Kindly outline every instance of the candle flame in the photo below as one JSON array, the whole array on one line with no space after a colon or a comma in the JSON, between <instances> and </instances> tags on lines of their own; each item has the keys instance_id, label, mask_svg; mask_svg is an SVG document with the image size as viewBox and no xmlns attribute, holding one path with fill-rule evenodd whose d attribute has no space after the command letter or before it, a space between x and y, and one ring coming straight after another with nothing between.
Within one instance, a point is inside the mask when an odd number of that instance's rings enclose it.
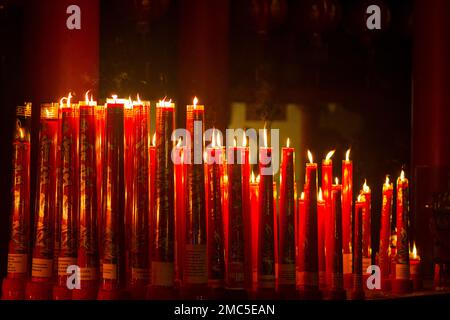
<instances>
[{"instance_id":1,"label":"candle flame","mask_svg":"<svg viewBox=\"0 0 450 320\"><path fill-rule=\"evenodd\" d=\"M260 181L260 174L258 174L258 176L256 178L256 182L259 183Z\"/></svg>"},{"instance_id":2,"label":"candle flame","mask_svg":"<svg viewBox=\"0 0 450 320\"><path fill-rule=\"evenodd\" d=\"M181 147L182 143L182 141L181 137L179 137L176 147L179 147L177 148ZM155 136L154 137L155 139Z\"/></svg>"},{"instance_id":3,"label":"candle flame","mask_svg":"<svg viewBox=\"0 0 450 320\"><path fill-rule=\"evenodd\" d=\"M117 97L119 97L115 94L112 95L113 100L117 100Z\"/></svg>"},{"instance_id":4,"label":"candle flame","mask_svg":"<svg viewBox=\"0 0 450 320\"><path fill-rule=\"evenodd\" d=\"M60 108L63 108L64 106L64 101L66 101L66 107L70 108L71 106L71 102L70 104L72 96L71 92L70 91L67 97L65 97L61 98L60 101Z\"/></svg>"},{"instance_id":5,"label":"candle flame","mask_svg":"<svg viewBox=\"0 0 450 320\"><path fill-rule=\"evenodd\" d=\"M370 188L367 184L366 178L364 181L363 188L363 192L366 193L370 192Z\"/></svg>"},{"instance_id":6,"label":"candle flame","mask_svg":"<svg viewBox=\"0 0 450 320\"><path fill-rule=\"evenodd\" d=\"M233 146L236 147L237 145L236 139L234 136L233 142Z\"/></svg>"},{"instance_id":7,"label":"candle flame","mask_svg":"<svg viewBox=\"0 0 450 320\"><path fill-rule=\"evenodd\" d=\"M251 181L250 179L251 183L253 183L254 185L255 181L255 176L253 171L252 169L251 176Z\"/></svg>"},{"instance_id":8,"label":"candle flame","mask_svg":"<svg viewBox=\"0 0 450 320\"><path fill-rule=\"evenodd\" d=\"M155 146L156 146L156 131L153 135L152 140L152 145Z\"/></svg>"},{"instance_id":9,"label":"candle flame","mask_svg":"<svg viewBox=\"0 0 450 320\"><path fill-rule=\"evenodd\" d=\"M323 188L319 187L318 197L318 201L323 201L323 194L322 189ZM303 191L302 194L303 196Z\"/></svg>"},{"instance_id":10,"label":"candle flame","mask_svg":"<svg viewBox=\"0 0 450 320\"><path fill-rule=\"evenodd\" d=\"M195 110L198 102L198 98L196 97L194 97L193 102L194 108Z\"/></svg>"},{"instance_id":11,"label":"candle flame","mask_svg":"<svg viewBox=\"0 0 450 320\"><path fill-rule=\"evenodd\" d=\"M24 132L23 128L20 128L19 126L19 134L21 139L23 139L25 135L24 136Z\"/></svg>"},{"instance_id":12,"label":"candle flame","mask_svg":"<svg viewBox=\"0 0 450 320\"><path fill-rule=\"evenodd\" d=\"M414 240L413 245L413 249L411 253L412 258L414 259L418 259L420 258L417 253L417 250L416 245Z\"/></svg>"},{"instance_id":13,"label":"candle flame","mask_svg":"<svg viewBox=\"0 0 450 320\"><path fill-rule=\"evenodd\" d=\"M267 141L267 130L264 126L264 130L263 139L264 147L267 147L268 146Z\"/></svg>"},{"instance_id":14,"label":"candle flame","mask_svg":"<svg viewBox=\"0 0 450 320\"><path fill-rule=\"evenodd\" d=\"M208 159L207 154L206 149L203 153L203 158L205 163L207 163L207 157Z\"/></svg>"},{"instance_id":15,"label":"candle flame","mask_svg":"<svg viewBox=\"0 0 450 320\"><path fill-rule=\"evenodd\" d=\"M216 135L216 143L218 147L221 147L221 137L219 133Z\"/></svg>"},{"instance_id":16,"label":"candle flame","mask_svg":"<svg viewBox=\"0 0 450 320\"><path fill-rule=\"evenodd\" d=\"M304 192L301 192L300 199L303 200L305 199L305 195Z\"/></svg>"},{"instance_id":17,"label":"candle flame","mask_svg":"<svg viewBox=\"0 0 450 320\"><path fill-rule=\"evenodd\" d=\"M346 161L349 161L350 160L349 156L350 158L350 153L351 149L350 148L346 151L346 155L345 158L346 156Z\"/></svg>"},{"instance_id":18,"label":"candle flame","mask_svg":"<svg viewBox=\"0 0 450 320\"><path fill-rule=\"evenodd\" d=\"M363 197L360 193L357 197L357 202L362 202L363 201Z\"/></svg>"},{"instance_id":19,"label":"candle flame","mask_svg":"<svg viewBox=\"0 0 450 320\"><path fill-rule=\"evenodd\" d=\"M400 176L400 180L404 180L405 179L405 175L404 170L402 170Z\"/></svg>"},{"instance_id":20,"label":"candle flame","mask_svg":"<svg viewBox=\"0 0 450 320\"><path fill-rule=\"evenodd\" d=\"M309 161L309 163L311 163L312 165L313 161L313 157L311 152L310 151L309 149L307 152L307 153Z\"/></svg>"},{"instance_id":21,"label":"candle flame","mask_svg":"<svg viewBox=\"0 0 450 320\"><path fill-rule=\"evenodd\" d=\"M331 159L331 158L335 152L335 150L332 150L328 152L326 156L325 160L327 160L327 161Z\"/></svg>"},{"instance_id":22,"label":"candle flame","mask_svg":"<svg viewBox=\"0 0 450 320\"><path fill-rule=\"evenodd\" d=\"M141 102L140 97L138 92L137 97L137 102L140 106Z\"/></svg>"},{"instance_id":23,"label":"candle flame","mask_svg":"<svg viewBox=\"0 0 450 320\"><path fill-rule=\"evenodd\" d=\"M289 148L290 146L290 139L288 136L286 143L286 147Z\"/></svg>"},{"instance_id":24,"label":"candle flame","mask_svg":"<svg viewBox=\"0 0 450 320\"><path fill-rule=\"evenodd\" d=\"M247 146L247 141L246 134L244 131L243 136L243 142L242 146L245 147Z\"/></svg>"},{"instance_id":25,"label":"candle flame","mask_svg":"<svg viewBox=\"0 0 450 320\"><path fill-rule=\"evenodd\" d=\"M162 107L170 107L172 102L172 99L170 99L167 101L166 102L166 97L164 97L161 101L160 99L158 105Z\"/></svg>"},{"instance_id":26,"label":"candle flame","mask_svg":"<svg viewBox=\"0 0 450 320\"><path fill-rule=\"evenodd\" d=\"M389 177L387 174L386 177L385 183L386 187L389 187L390 186L390 182Z\"/></svg>"},{"instance_id":27,"label":"candle flame","mask_svg":"<svg viewBox=\"0 0 450 320\"><path fill-rule=\"evenodd\" d=\"M338 185L339 185L339 181L338 177L335 177L335 184Z\"/></svg>"},{"instance_id":28,"label":"candle flame","mask_svg":"<svg viewBox=\"0 0 450 320\"><path fill-rule=\"evenodd\" d=\"M214 127L212 134L212 138L211 140L213 149L215 146L216 148L216 140L215 131L216 131Z\"/></svg>"},{"instance_id":29,"label":"candle flame","mask_svg":"<svg viewBox=\"0 0 450 320\"><path fill-rule=\"evenodd\" d=\"M90 90L87 90L85 94L85 102L88 104L91 100L92 102L92 95L90 100L89 98L89 94Z\"/></svg>"}]
</instances>

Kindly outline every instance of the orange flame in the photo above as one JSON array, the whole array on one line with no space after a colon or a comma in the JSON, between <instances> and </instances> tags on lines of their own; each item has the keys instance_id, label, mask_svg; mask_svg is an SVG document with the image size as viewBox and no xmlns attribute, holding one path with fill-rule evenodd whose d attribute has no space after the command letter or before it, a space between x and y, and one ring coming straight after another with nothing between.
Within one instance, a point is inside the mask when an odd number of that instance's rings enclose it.
<instances>
[{"instance_id":1,"label":"orange flame","mask_svg":"<svg viewBox=\"0 0 450 320\"><path fill-rule=\"evenodd\" d=\"M254 184L255 182L255 176L253 170L252 170L251 174L251 178L250 182Z\"/></svg>"},{"instance_id":2,"label":"orange flame","mask_svg":"<svg viewBox=\"0 0 450 320\"><path fill-rule=\"evenodd\" d=\"M364 181L363 187L363 191L364 193L368 193L370 192L370 188L367 184L366 178Z\"/></svg>"},{"instance_id":3,"label":"orange flame","mask_svg":"<svg viewBox=\"0 0 450 320\"><path fill-rule=\"evenodd\" d=\"M404 170L402 170L400 176L400 180L404 180L405 179L405 175Z\"/></svg>"},{"instance_id":4,"label":"orange flame","mask_svg":"<svg viewBox=\"0 0 450 320\"><path fill-rule=\"evenodd\" d=\"M325 159L326 161L330 160L333 155L335 152L335 150L332 150L328 152Z\"/></svg>"},{"instance_id":5,"label":"orange flame","mask_svg":"<svg viewBox=\"0 0 450 320\"><path fill-rule=\"evenodd\" d=\"M196 97L194 97L193 102L194 109L196 109L196 107L198 103L198 98Z\"/></svg>"},{"instance_id":6,"label":"orange flame","mask_svg":"<svg viewBox=\"0 0 450 320\"><path fill-rule=\"evenodd\" d=\"M247 146L247 141L246 134L244 131L243 136L243 141L242 146L245 147Z\"/></svg>"},{"instance_id":7,"label":"orange flame","mask_svg":"<svg viewBox=\"0 0 450 320\"><path fill-rule=\"evenodd\" d=\"M289 148L290 146L290 139L288 136L286 143L286 147Z\"/></svg>"},{"instance_id":8,"label":"orange flame","mask_svg":"<svg viewBox=\"0 0 450 320\"><path fill-rule=\"evenodd\" d=\"M349 161L350 159L349 160L350 154L351 149L350 148L346 151L346 155L345 158L346 156L346 161Z\"/></svg>"},{"instance_id":9,"label":"orange flame","mask_svg":"<svg viewBox=\"0 0 450 320\"><path fill-rule=\"evenodd\" d=\"M335 184L338 185L339 185L339 181L338 177L335 177Z\"/></svg>"},{"instance_id":10,"label":"orange flame","mask_svg":"<svg viewBox=\"0 0 450 320\"><path fill-rule=\"evenodd\" d=\"M152 140L152 145L155 146L156 146L156 131L153 135Z\"/></svg>"},{"instance_id":11,"label":"orange flame","mask_svg":"<svg viewBox=\"0 0 450 320\"><path fill-rule=\"evenodd\" d=\"M309 149L307 152L307 153L309 161L309 163L311 163L312 165L313 161L313 156L311 152L310 151Z\"/></svg>"},{"instance_id":12,"label":"orange flame","mask_svg":"<svg viewBox=\"0 0 450 320\"><path fill-rule=\"evenodd\" d=\"M323 201L323 194L322 189L323 188L319 187L318 198L317 196L318 201ZM303 191L302 194L303 196Z\"/></svg>"}]
</instances>

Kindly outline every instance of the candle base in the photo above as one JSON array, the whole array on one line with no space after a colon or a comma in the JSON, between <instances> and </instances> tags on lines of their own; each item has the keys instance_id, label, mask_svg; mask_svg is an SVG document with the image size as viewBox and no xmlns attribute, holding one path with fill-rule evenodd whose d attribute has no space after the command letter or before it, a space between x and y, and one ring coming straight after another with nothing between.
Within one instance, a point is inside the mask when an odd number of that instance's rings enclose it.
<instances>
[{"instance_id":1,"label":"candle base","mask_svg":"<svg viewBox=\"0 0 450 320\"><path fill-rule=\"evenodd\" d=\"M12 278L4 278L2 285L2 300L24 300L25 298L26 279Z\"/></svg>"},{"instance_id":2,"label":"candle base","mask_svg":"<svg viewBox=\"0 0 450 320\"><path fill-rule=\"evenodd\" d=\"M387 278L382 278L381 281L381 290L387 292L392 290L391 279Z\"/></svg>"},{"instance_id":3,"label":"candle base","mask_svg":"<svg viewBox=\"0 0 450 320\"><path fill-rule=\"evenodd\" d=\"M98 295L98 285L96 284L89 284L89 285L81 283L81 289L74 289L72 293L72 300L96 300Z\"/></svg>"},{"instance_id":4,"label":"candle base","mask_svg":"<svg viewBox=\"0 0 450 320\"><path fill-rule=\"evenodd\" d=\"M395 294L405 294L413 292L413 284L411 280L407 279L394 279L391 284L392 288L392 292Z\"/></svg>"},{"instance_id":5,"label":"candle base","mask_svg":"<svg viewBox=\"0 0 450 320\"><path fill-rule=\"evenodd\" d=\"M361 290L352 290L350 295L350 299L353 300L365 300L365 294L364 290L360 289Z\"/></svg>"},{"instance_id":6,"label":"candle base","mask_svg":"<svg viewBox=\"0 0 450 320\"><path fill-rule=\"evenodd\" d=\"M331 289L326 292L327 299L330 300L346 300L347 296L346 294L346 290L342 288L341 289L335 288L336 289Z\"/></svg>"},{"instance_id":7,"label":"candle base","mask_svg":"<svg viewBox=\"0 0 450 320\"><path fill-rule=\"evenodd\" d=\"M53 300L72 300L72 290L70 290L65 286L55 285L53 288L53 292L52 294Z\"/></svg>"},{"instance_id":8,"label":"candle base","mask_svg":"<svg viewBox=\"0 0 450 320\"><path fill-rule=\"evenodd\" d=\"M29 281L26 286L26 290L25 297L28 300L51 300L52 296L52 284L48 281L43 282Z\"/></svg>"},{"instance_id":9,"label":"candle base","mask_svg":"<svg viewBox=\"0 0 450 320\"><path fill-rule=\"evenodd\" d=\"M178 291L175 287L161 286L156 286L150 285L147 290L146 300L178 300L179 298L179 289Z\"/></svg>"},{"instance_id":10,"label":"candle base","mask_svg":"<svg viewBox=\"0 0 450 320\"><path fill-rule=\"evenodd\" d=\"M119 300L123 298L123 291L120 289L106 290L101 288L98 293L98 295L97 299L100 300Z\"/></svg>"},{"instance_id":11,"label":"candle base","mask_svg":"<svg viewBox=\"0 0 450 320\"><path fill-rule=\"evenodd\" d=\"M321 300L322 298L322 293L317 287L307 286L303 286L298 289L298 298L301 300Z\"/></svg>"},{"instance_id":12,"label":"candle base","mask_svg":"<svg viewBox=\"0 0 450 320\"><path fill-rule=\"evenodd\" d=\"M352 289L353 287L353 274L351 273L347 273L343 275L343 279L344 289Z\"/></svg>"}]
</instances>

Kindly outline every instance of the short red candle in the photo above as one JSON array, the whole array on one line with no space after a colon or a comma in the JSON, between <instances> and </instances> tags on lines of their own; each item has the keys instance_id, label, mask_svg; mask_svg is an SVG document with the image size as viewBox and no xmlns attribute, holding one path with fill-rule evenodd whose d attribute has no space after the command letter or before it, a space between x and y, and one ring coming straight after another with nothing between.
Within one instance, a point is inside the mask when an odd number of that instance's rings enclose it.
<instances>
[{"instance_id":1,"label":"short red candle","mask_svg":"<svg viewBox=\"0 0 450 320\"><path fill-rule=\"evenodd\" d=\"M55 217L56 199L56 159L58 124L58 113L59 105L55 103L41 105L39 141L37 191L34 231L33 254L32 260L31 279L27 284L26 291L26 299L33 300L49 300L51 296L53 268L53 225Z\"/></svg>"},{"instance_id":2,"label":"short red candle","mask_svg":"<svg viewBox=\"0 0 450 320\"><path fill-rule=\"evenodd\" d=\"M154 246L156 220L155 216L156 198L156 133L154 133L149 140L148 153L149 151L149 194L150 192L149 199L149 231L150 253L149 259L150 263L150 271L151 269L152 259L152 255L151 250L153 250Z\"/></svg>"},{"instance_id":3,"label":"short red candle","mask_svg":"<svg viewBox=\"0 0 450 320\"><path fill-rule=\"evenodd\" d=\"M55 248L55 258L57 258L57 270L54 271L57 275L57 280L54 287L53 297L56 301L62 299L66 300L71 298L72 293L67 287L67 267L71 265L76 265L77 261L77 235L78 213L78 146L79 112L78 105L70 103L70 93L66 103L62 102L60 108L61 119L60 160L61 170L58 178L60 191L58 194L62 197L57 199L60 211L57 215L56 226L59 237L56 241L60 248Z\"/></svg>"},{"instance_id":4,"label":"short red candle","mask_svg":"<svg viewBox=\"0 0 450 320\"><path fill-rule=\"evenodd\" d=\"M115 98L107 100L106 109L105 148L106 148L105 159L103 170L104 179L102 232L103 242L101 255L102 257L102 278L99 292L98 299L103 300L117 299L122 296L126 281L125 232L125 188L124 165L124 105L130 101Z\"/></svg>"},{"instance_id":5,"label":"short red candle","mask_svg":"<svg viewBox=\"0 0 450 320\"><path fill-rule=\"evenodd\" d=\"M389 182L389 178L386 176L386 181L383 185L382 190L382 203L381 218L380 237L378 257L378 263L380 267L381 271L382 285L382 290L390 290L390 266L391 266L389 254L390 250L391 219L392 213L393 184Z\"/></svg>"},{"instance_id":6,"label":"short red candle","mask_svg":"<svg viewBox=\"0 0 450 320\"><path fill-rule=\"evenodd\" d=\"M365 203L365 207L363 213L363 270L366 270L368 266L372 265L372 249L371 238L372 234L371 223L371 191L365 180L361 193L364 195Z\"/></svg>"},{"instance_id":7,"label":"short red candle","mask_svg":"<svg viewBox=\"0 0 450 320\"><path fill-rule=\"evenodd\" d=\"M98 288L99 260L98 231L97 221L98 217L97 209L98 209L97 203L101 202L98 196L97 184L96 139L96 130L95 107L96 103L92 101L79 102L80 113L79 134L80 138L79 145L79 188L80 200L78 238L78 247L77 264L80 268L81 277L80 282L81 289L74 289L72 295L73 299L93 300L97 298Z\"/></svg>"},{"instance_id":8,"label":"short red candle","mask_svg":"<svg viewBox=\"0 0 450 320\"><path fill-rule=\"evenodd\" d=\"M327 221L326 217L325 202L323 199L322 189L320 187L317 200L318 220L318 257L319 279L319 284L320 288L326 288L326 272L325 249L325 222Z\"/></svg>"},{"instance_id":9,"label":"short red candle","mask_svg":"<svg viewBox=\"0 0 450 320\"><path fill-rule=\"evenodd\" d=\"M363 246L362 227L363 213L365 205L365 200L363 195L359 195L358 199L355 203L355 209L354 244L354 248L353 252L354 256L353 263L353 280L352 299L363 299L365 298L363 278Z\"/></svg>"},{"instance_id":10,"label":"short red candle","mask_svg":"<svg viewBox=\"0 0 450 320\"><path fill-rule=\"evenodd\" d=\"M175 185L176 192L175 196L176 212L175 219L176 235L175 239L176 245L176 259L175 257L176 264L175 268L176 276L176 280L178 283L182 283L183 259L183 255L185 227L185 209L186 203L185 192L186 166L184 163L184 159L185 147L181 145L181 137L174 149L176 160L174 165Z\"/></svg>"},{"instance_id":11,"label":"short red candle","mask_svg":"<svg viewBox=\"0 0 450 320\"><path fill-rule=\"evenodd\" d=\"M12 210L10 220L10 235L8 247L8 262L7 277L3 279L2 288L2 300L23 300L25 297L25 288L28 275L28 259L30 252L30 146L31 103L28 103L24 106L18 106L16 110L16 125L13 143L13 161L12 184Z\"/></svg>"},{"instance_id":12,"label":"short red candle","mask_svg":"<svg viewBox=\"0 0 450 320\"><path fill-rule=\"evenodd\" d=\"M282 148L282 157L280 177L279 220L279 233L278 264L277 291L284 292L295 291L296 264L295 229L295 201L294 178L295 174L294 165L294 149L288 146Z\"/></svg>"},{"instance_id":13,"label":"short red candle","mask_svg":"<svg viewBox=\"0 0 450 320\"><path fill-rule=\"evenodd\" d=\"M413 286L414 290L421 290L423 287L423 282L421 270L421 261L420 257L417 253L417 249L415 244L414 242L412 252L410 252L410 278L413 282Z\"/></svg>"},{"instance_id":14,"label":"short red candle","mask_svg":"<svg viewBox=\"0 0 450 320\"><path fill-rule=\"evenodd\" d=\"M344 288L351 288L353 279L352 272L352 226L353 190L352 186L353 180L353 162L349 159L350 155L350 148L346 153L346 159L342 161L342 230L343 262L344 284Z\"/></svg>"},{"instance_id":15,"label":"short red candle","mask_svg":"<svg viewBox=\"0 0 450 320\"><path fill-rule=\"evenodd\" d=\"M331 196L332 185L333 165L331 158L334 153L334 149L327 154L325 159L322 162L322 186L321 184L323 195L323 199L325 203L324 223L324 227L325 235L332 233L329 229L329 225L331 214L332 209ZM333 272L329 268L331 264L326 264L326 274L330 274ZM325 255L327 252L327 245L328 245L326 236L325 237ZM331 284L327 282L327 286L330 286Z\"/></svg>"},{"instance_id":16,"label":"short red candle","mask_svg":"<svg viewBox=\"0 0 450 320\"><path fill-rule=\"evenodd\" d=\"M256 288L257 276L258 247L258 235L259 213L259 185L260 175L256 179L253 172L252 173L250 183L250 204L251 216L250 220L251 224L251 230L252 246L251 250L252 260L252 280L254 289Z\"/></svg>"}]
</instances>

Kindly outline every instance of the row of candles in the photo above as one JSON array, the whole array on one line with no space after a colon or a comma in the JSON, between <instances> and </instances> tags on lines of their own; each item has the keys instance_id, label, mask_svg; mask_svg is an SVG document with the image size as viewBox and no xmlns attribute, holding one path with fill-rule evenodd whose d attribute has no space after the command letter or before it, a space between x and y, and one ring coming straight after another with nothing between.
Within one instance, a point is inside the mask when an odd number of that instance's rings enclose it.
<instances>
[{"instance_id":1,"label":"row of candles","mask_svg":"<svg viewBox=\"0 0 450 320\"><path fill-rule=\"evenodd\" d=\"M345 290L351 289L355 299L364 297L364 276L366 267L371 264L371 193L366 183L353 207L353 165L348 152L342 163L342 184L332 183L332 151L323 160L320 192L318 186L318 166L309 150L303 191L297 200L294 164L294 149L287 144L282 150L279 196L273 175L255 175L250 171L249 149L244 142L241 146L223 147L217 134L213 134L212 145L205 150L206 164L186 163L183 159L188 156L193 157L193 149L173 142L175 104L162 99L156 106L156 133L149 142L149 102L112 98L102 107L90 98L73 105L70 95L59 103L41 104L36 199L32 242L30 239L30 104L17 108L17 128L14 142L13 203L8 259L8 273L3 282L2 296L6 299L116 299L127 297L142 299L209 298L226 296L267 298L286 297L320 298L323 293L330 298L346 299ZM408 225L408 181L402 172L396 184L397 245L394 253L391 244L393 185L388 179L384 185L378 262L382 271L382 289L405 293L411 289ZM186 129L194 134L194 121L204 123L204 107L195 100L192 105L188 105ZM259 148L259 170L270 167L271 150L265 135L265 145ZM73 265L80 267L80 287L69 290L67 268ZM181 161L171 161L172 150ZM241 160L228 163L225 159L230 157ZM193 146L203 150L203 142ZM31 274L28 266L31 253Z\"/></svg>"}]
</instances>

